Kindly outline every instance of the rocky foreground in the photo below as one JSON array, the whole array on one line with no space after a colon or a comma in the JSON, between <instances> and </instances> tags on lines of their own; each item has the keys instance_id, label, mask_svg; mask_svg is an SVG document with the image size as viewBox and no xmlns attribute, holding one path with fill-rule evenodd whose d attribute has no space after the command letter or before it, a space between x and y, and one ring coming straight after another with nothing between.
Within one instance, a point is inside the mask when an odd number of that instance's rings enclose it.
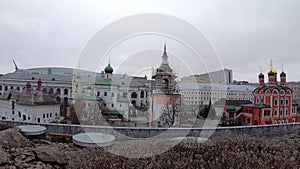
<instances>
[{"instance_id":1,"label":"rocky foreground","mask_svg":"<svg viewBox=\"0 0 300 169\"><path fill-rule=\"evenodd\" d=\"M73 144L51 142L47 140L37 139L30 140L25 137L15 128L11 128L0 132L0 168L8 168L12 169L17 168L29 168L33 169L34 168L39 169L50 168L48 169L57 168L66 168L68 161L72 158L72 154L80 149L73 146Z\"/></svg>"},{"instance_id":2,"label":"rocky foreground","mask_svg":"<svg viewBox=\"0 0 300 169\"><path fill-rule=\"evenodd\" d=\"M14 128L0 132L0 168L36 168L40 169L47 168L99 168L103 169L108 168L194 168L286 168L300 168L300 138L296 136L292 138L262 138L244 137L226 138L207 141L201 144L185 143L181 143L161 153L145 158L130 158L130 156L136 157L134 153L139 154L147 153L150 150L158 152L162 147L160 143L164 140L152 141L145 140L143 143L135 141L127 141L119 142L111 147L109 152L101 148L79 148L70 143L57 143L39 139L29 140L26 138ZM116 154L122 154L125 156L120 156Z\"/></svg>"}]
</instances>

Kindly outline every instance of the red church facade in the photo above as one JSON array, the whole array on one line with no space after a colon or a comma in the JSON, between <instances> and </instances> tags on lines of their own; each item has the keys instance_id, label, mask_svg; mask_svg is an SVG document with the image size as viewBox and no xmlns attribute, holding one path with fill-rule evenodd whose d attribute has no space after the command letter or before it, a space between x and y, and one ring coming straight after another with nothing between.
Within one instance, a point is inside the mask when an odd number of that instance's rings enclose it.
<instances>
[{"instance_id":1,"label":"red church facade","mask_svg":"<svg viewBox=\"0 0 300 169\"><path fill-rule=\"evenodd\" d=\"M290 123L299 122L300 118L297 115L297 105L293 103L292 96L293 92L286 84L286 73L282 70L280 77L280 81L277 81L277 71L273 68L272 61L271 66L268 75L268 81L266 84L264 80L264 76L261 72L258 77L259 79L259 86L253 91L254 99L254 104L242 105L242 107L236 114L236 119L238 123L246 125L254 125L277 124Z\"/></svg>"}]
</instances>

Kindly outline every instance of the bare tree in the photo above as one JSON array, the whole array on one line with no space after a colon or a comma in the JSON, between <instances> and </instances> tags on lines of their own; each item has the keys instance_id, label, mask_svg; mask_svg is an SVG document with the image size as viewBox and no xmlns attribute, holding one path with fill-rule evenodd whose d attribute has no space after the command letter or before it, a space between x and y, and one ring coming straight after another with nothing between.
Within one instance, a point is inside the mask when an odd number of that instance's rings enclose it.
<instances>
[{"instance_id":1,"label":"bare tree","mask_svg":"<svg viewBox=\"0 0 300 169\"><path fill-rule=\"evenodd\" d=\"M159 126L160 127L174 127L178 124L176 124L181 108L180 99L174 98L172 98L167 104L162 107L162 113L160 117Z\"/></svg>"},{"instance_id":2,"label":"bare tree","mask_svg":"<svg viewBox=\"0 0 300 169\"><path fill-rule=\"evenodd\" d=\"M73 124L79 124L79 122L76 112L74 104L71 104L70 109L70 123Z\"/></svg>"},{"instance_id":3,"label":"bare tree","mask_svg":"<svg viewBox=\"0 0 300 169\"><path fill-rule=\"evenodd\" d=\"M84 102L81 100L77 100L74 105L73 103L70 107L70 122L73 124L79 124L83 117L85 113L84 108Z\"/></svg>"},{"instance_id":4,"label":"bare tree","mask_svg":"<svg viewBox=\"0 0 300 169\"><path fill-rule=\"evenodd\" d=\"M100 106L101 103L99 102L94 102L88 109L88 115L87 113L88 117L87 115L88 120L92 121L95 124L100 124L100 122L102 119L101 111Z\"/></svg>"}]
</instances>

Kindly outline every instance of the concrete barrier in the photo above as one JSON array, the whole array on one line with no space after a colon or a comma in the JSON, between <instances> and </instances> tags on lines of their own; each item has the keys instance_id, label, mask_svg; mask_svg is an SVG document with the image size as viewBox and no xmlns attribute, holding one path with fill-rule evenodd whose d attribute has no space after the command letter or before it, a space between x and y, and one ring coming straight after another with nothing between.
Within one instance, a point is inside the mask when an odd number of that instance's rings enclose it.
<instances>
[{"instance_id":1,"label":"concrete barrier","mask_svg":"<svg viewBox=\"0 0 300 169\"><path fill-rule=\"evenodd\" d=\"M259 137L264 136L268 137L269 136L296 135L300 135L300 123L284 124L269 125L253 126L225 127L211 128L145 128L123 127L95 126L81 125L59 124L54 123L44 124L10 121L4 121L0 120L0 126L9 126L11 127L21 125L39 125L47 127L47 133L76 134L86 132L99 132L113 135L117 138L124 138L124 136L131 138L138 138L161 137L171 137L169 138L178 137L182 137L186 136L193 137L224 137L241 135L242 136L257 136Z\"/></svg>"}]
</instances>

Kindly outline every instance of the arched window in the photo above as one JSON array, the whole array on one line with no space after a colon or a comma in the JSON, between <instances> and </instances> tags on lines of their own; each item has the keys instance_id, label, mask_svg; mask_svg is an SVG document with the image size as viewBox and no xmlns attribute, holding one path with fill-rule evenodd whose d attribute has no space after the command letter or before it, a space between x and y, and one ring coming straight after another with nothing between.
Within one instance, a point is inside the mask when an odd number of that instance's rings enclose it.
<instances>
[{"instance_id":1,"label":"arched window","mask_svg":"<svg viewBox=\"0 0 300 169\"><path fill-rule=\"evenodd\" d=\"M61 94L61 89L59 88L56 89L56 94L59 94L57 95Z\"/></svg>"},{"instance_id":2,"label":"arched window","mask_svg":"<svg viewBox=\"0 0 300 169\"><path fill-rule=\"evenodd\" d=\"M16 89L16 90L20 91L20 87L18 85Z\"/></svg>"},{"instance_id":3,"label":"arched window","mask_svg":"<svg viewBox=\"0 0 300 169\"><path fill-rule=\"evenodd\" d=\"M68 95L68 89L64 89L64 95Z\"/></svg>"},{"instance_id":4,"label":"arched window","mask_svg":"<svg viewBox=\"0 0 300 169\"><path fill-rule=\"evenodd\" d=\"M258 125L258 121L256 119L254 122L254 125Z\"/></svg>"},{"instance_id":5,"label":"arched window","mask_svg":"<svg viewBox=\"0 0 300 169\"><path fill-rule=\"evenodd\" d=\"M169 83L168 79L163 79L162 84L162 88L164 89L168 89L169 85Z\"/></svg>"},{"instance_id":6,"label":"arched window","mask_svg":"<svg viewBox=\"0 0 300 169\"><path fill-rule=\"evenodd\" d=\"M49 89L49 94L53 94L54 93L54 89L52 88Z\"/></svg>"},{"instance_id":7,"label":"arched window","mask_svg":"<svg viewBox=\"0 0 300 169\"><path fill-rule=\"evenodd\" d=\"M144 98L145 93L143 92L145 91L141 91L140 96L140 98Z\"/></svg>"},{"instance_id":8,"label":"arched window","mask_svg":"<svg viewBox=\"0 0 300 169\"><path fill-rule=\"evenodd\" d=\"M61 98L60 97L56 97L56 101L60 103L61 102Z\"/></svg>"},{"instance_id":9,"label":"arched window","mask_svg":"<svg viewBox=\"0 0 300 169\"><path fill-rule=\"evenodd\" d=\"M131 98L137 98L137 93L136 92L132 92L131 94Z\"/></svg>"}]
</instances>

